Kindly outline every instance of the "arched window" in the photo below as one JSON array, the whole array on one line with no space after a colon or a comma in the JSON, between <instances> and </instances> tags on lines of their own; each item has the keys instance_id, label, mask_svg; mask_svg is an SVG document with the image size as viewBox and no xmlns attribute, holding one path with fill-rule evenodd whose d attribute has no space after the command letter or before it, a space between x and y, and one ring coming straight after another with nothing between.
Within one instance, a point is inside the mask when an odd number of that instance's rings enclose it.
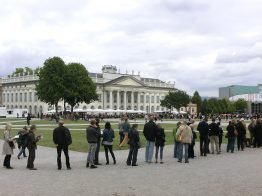
<instances>
[{"instance_id":1,"label":"arched window","mask_svg":"<svg viewBox=\"0 0 262 196\"><path fill-rule=\"evenodd\" d=\"M92 104L91 109L95 109L95 108Z\"/></svg>"},{"instance_id":2,"label":"arched window","mask_svg":"<svg viewBox=\"0 0 262 196\"><path fill-rule=\"evenodd\" d=\"M98 106L98 109L102 109L102 106Z\"/></svg>"}]
</instances>

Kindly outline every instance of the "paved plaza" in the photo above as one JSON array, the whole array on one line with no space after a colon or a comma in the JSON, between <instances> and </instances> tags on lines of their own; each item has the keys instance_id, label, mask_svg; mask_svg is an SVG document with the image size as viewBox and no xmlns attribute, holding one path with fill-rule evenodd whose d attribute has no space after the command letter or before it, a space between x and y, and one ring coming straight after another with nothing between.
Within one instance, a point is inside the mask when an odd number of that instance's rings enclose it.
<instances>
[{"instance_id":1,"label":"paved plaza","mask_svg":"<svg viewBox=\"0 0 262 196\"><path fill-rule=\"evenodd\" d=\"M127 150L115 151L117 161L117 165L105 165L104 153L100 152L101 162L104 164L95 170L85 168L86 158L86 153L70 152L72 170L66 170L65 167L60 171L57 170L56 161L56 150L51 148L43 147L38 146L36 157L35 165L39 170L33 171L25 169L26 163L25 157L19 160L14 156L12 157L11 164L15 169L10 171L0 166L0 196L24 195L27 196L49 195L62 196L82 195L121 196L145 196L149 195L162 196L174 195L197 196L203 195L208 196L242 196L258 196L262 194L262 183L261 185L262 174L261 170L262 164L262 149L247 149L243 152L225 153L225 145L221 155L210 155L207 157L199 157L198 143L195 148L197 157L188 164L183 163L179 163L172 157L173 151L173 146L166 146L164 150L165 163L163 165L154 163L150 164L144 163L144 149L139 149L138 160L139 167L134 167L126 166L125 162L127 155ZM1 165L5 156L1 156ZM15 154L18 154L16 148ZM2 147L2 140L0 144Z\"/></svg>"}]
</instances>

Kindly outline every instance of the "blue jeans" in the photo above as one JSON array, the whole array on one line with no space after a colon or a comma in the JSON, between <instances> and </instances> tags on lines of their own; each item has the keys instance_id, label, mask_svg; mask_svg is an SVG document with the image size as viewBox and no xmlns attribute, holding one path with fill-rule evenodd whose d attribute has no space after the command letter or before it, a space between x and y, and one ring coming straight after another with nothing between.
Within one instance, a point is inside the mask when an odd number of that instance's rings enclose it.
<instances>
[{"instance_id":1,"label":"blue jeans","mask_svg":"<svg viewBox=\"0 0 262 196\"><path fill-rule=\"evenodd\" d=\"M177 142L175 139L174 144L174 158L178 158L178 152L179 154L178 150L179 152L179 146L180 142Z\"/></svg>"},{"instance_id":2,"label":"blue jeans","mask_svg":"<svg viewBox=\"0 0 262 196\"><path fill-rule=\"evenodd\" d=\"M231 153L235 152L234 151L235 139L235 137L229 137L228 140L227 148L227 152L229 152L230 149Z\"/></svg>"},{"instance_id":3,"label":"blue jeans","mask_svg":"<svg viewBox=\"0 0 262 196\"><path fill-rule=\"evenodd\" d=\"M185 161L188 161L188 150L189 144L184 143L180 143L178 147L179 148L178 152L179 150L178 156L178 160L181 161L182 161L183 155L183 147L185 149L184 158L185 156Z\"/></svg>"},{"instance_id":4,"label":"blue jeans","mask_svg":"<svg viewBox=\"0 0 262 196\"><path fill-rule=\"evenodd\" d=\"M26 147L21 147L20 151L17 157L19 157L23 154L24 157L26 157L26 152L25 151Z\"/></svg>"},{"instance_id":5,"label":"blue jeans","mask_svg":"<svg viewBox=\"0 0 262 196\"><path fill-rule=\"evenodd\" d=\"M146 144L145 159L146 162L152 162L153 155L154 151L154 142L152 141L147 141Z\"/></svg>"}]
</instances>

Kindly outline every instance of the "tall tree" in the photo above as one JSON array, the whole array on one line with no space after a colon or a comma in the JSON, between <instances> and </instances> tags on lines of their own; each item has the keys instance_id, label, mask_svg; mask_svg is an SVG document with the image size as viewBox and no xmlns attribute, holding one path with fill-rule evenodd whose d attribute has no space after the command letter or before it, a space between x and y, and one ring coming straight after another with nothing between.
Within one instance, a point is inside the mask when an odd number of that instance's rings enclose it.
<instances>
[{"instance_id":1,"label":"tall tree","mask_svg":"<svg viewBox=\"0 0 262 196\"><path fill-rule=\"evenodd\" d=\"M44 67L40 68L39 74L39 80L36 86L36 88L37 94L40 100L49 104L54 105L55 105L56 111L57 113L58 111L58 103L63 97L66 88L64 83L64 77L66 73L66 67L64 61L59 57L48 58L44 63Z\"/></svg>"},{"instance_id":2,"label":"tall tree","mask_svg":"<svg viewBox=\"0 0 262 196\"><path fill-rule=\"evenodd\" d=\"M184 91L178 90L174 92L169 92L161 102L161 106L166 107L170 109L172 109L172 107L176 108L179 112L179 110L182 106L186 107L190 100L190 98L188 94Z\"/></svg>"},{"instance_id":3,"label":"tall tree","mask_svg":"<svg viewBox=\"0 0 262 196\"><path fill-rule=\"evenodd\" d=\"M71 113L73 113L73 109L76 104L84 102L88 104L93 100L97 100L96 87L95 83L92 80L89 76L89 74L84 65L83 65L79 63L69 63L66 67L66 73L65 82L66 88L64 96L64 100L71 106Z\"/></svg>"},{"instance_id":4,"label":"tall tree","mask_svg":"<svg viewBox=\"0 0 262 196\"><path fill-rule=\"evenodd\" d=\"M192 98L191 97L191 102L195 104L197 104L197 113L198 115L201 110L202 99L201 98L198 92L199 91L195 91Z\"/></svg>"}]
</instances>

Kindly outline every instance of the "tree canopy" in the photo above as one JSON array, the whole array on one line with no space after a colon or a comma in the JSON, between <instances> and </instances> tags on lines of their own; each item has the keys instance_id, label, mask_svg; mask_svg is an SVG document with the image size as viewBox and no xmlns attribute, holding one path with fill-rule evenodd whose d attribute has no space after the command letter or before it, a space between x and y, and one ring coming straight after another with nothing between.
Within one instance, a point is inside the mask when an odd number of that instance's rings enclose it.
<instances>
[{"instance_id":1,"label":"tree canopy","mask_svg":"<svg viewBox=\"0 0 262 196\"><path fill-rule=\"evenodd\" d=\"M88 72L84 66L85 65L83 65L79 63L70 63L66 66L66 70L65 85L66 87L65 92L64 99L71 107L71 112L73 112L73 108L76 104L84 102L88 104L92 101L97 99L96 89L96 85L95 84L90 77L89 78Z\"/></svg>"},{"instance_id":2,"label":"tree canopy","mask_svg":"<svg viewBox=\"0 0 262 196\"><path fill-rule=\"evenodd\" d=\"M172 109L172 107L176 108L178 111L180 107L184 106L186 107L190 100L190 98L188 94L184 91L178 90L174 92L169 92L161 102L161 106L166 107L170 109Z\"/></svg>"},{"instance_id":3,"label":"tree canopy","mask_svg":"<svg viewBox=\"0 0 262 196\"><path fill-rule=\"evenodd\" d=\"M243 99L239 99L235 102L234 103L235 107L238 112L244 113L246 111L247 107L247 102Z\"/></svg>"},{"instance_id":4,"label":"tree canopy","mask_svg":"<svg viewBox=\"0 0 262 196\"><path fill-rule=\"evenodd\" d=\"M64 80L64 77L66 73L66 66L63 60L59 57L52 57L54 58L49 58L44 62L44 66L40 69L39 75L39 79L38 83L36 87L37 94L40 100L49 104L54 105L55 105L56 111L56 113L58 109L57 107L59 100L63 99L64 93L66 88Z\"/></svg>"},{"instance_id":5,"label":"tree canopy","mask_svg":"<svg viewBox=\"0 0 262 196\"><path fill-rule=\"evenodd\" d=\"M192 98L191 97L191 102L195 104L197 104L197 113L198 115L201 110L202 99L201 98L198 92L199 91L195 91Z\"/></svg>"}]
</instances>

